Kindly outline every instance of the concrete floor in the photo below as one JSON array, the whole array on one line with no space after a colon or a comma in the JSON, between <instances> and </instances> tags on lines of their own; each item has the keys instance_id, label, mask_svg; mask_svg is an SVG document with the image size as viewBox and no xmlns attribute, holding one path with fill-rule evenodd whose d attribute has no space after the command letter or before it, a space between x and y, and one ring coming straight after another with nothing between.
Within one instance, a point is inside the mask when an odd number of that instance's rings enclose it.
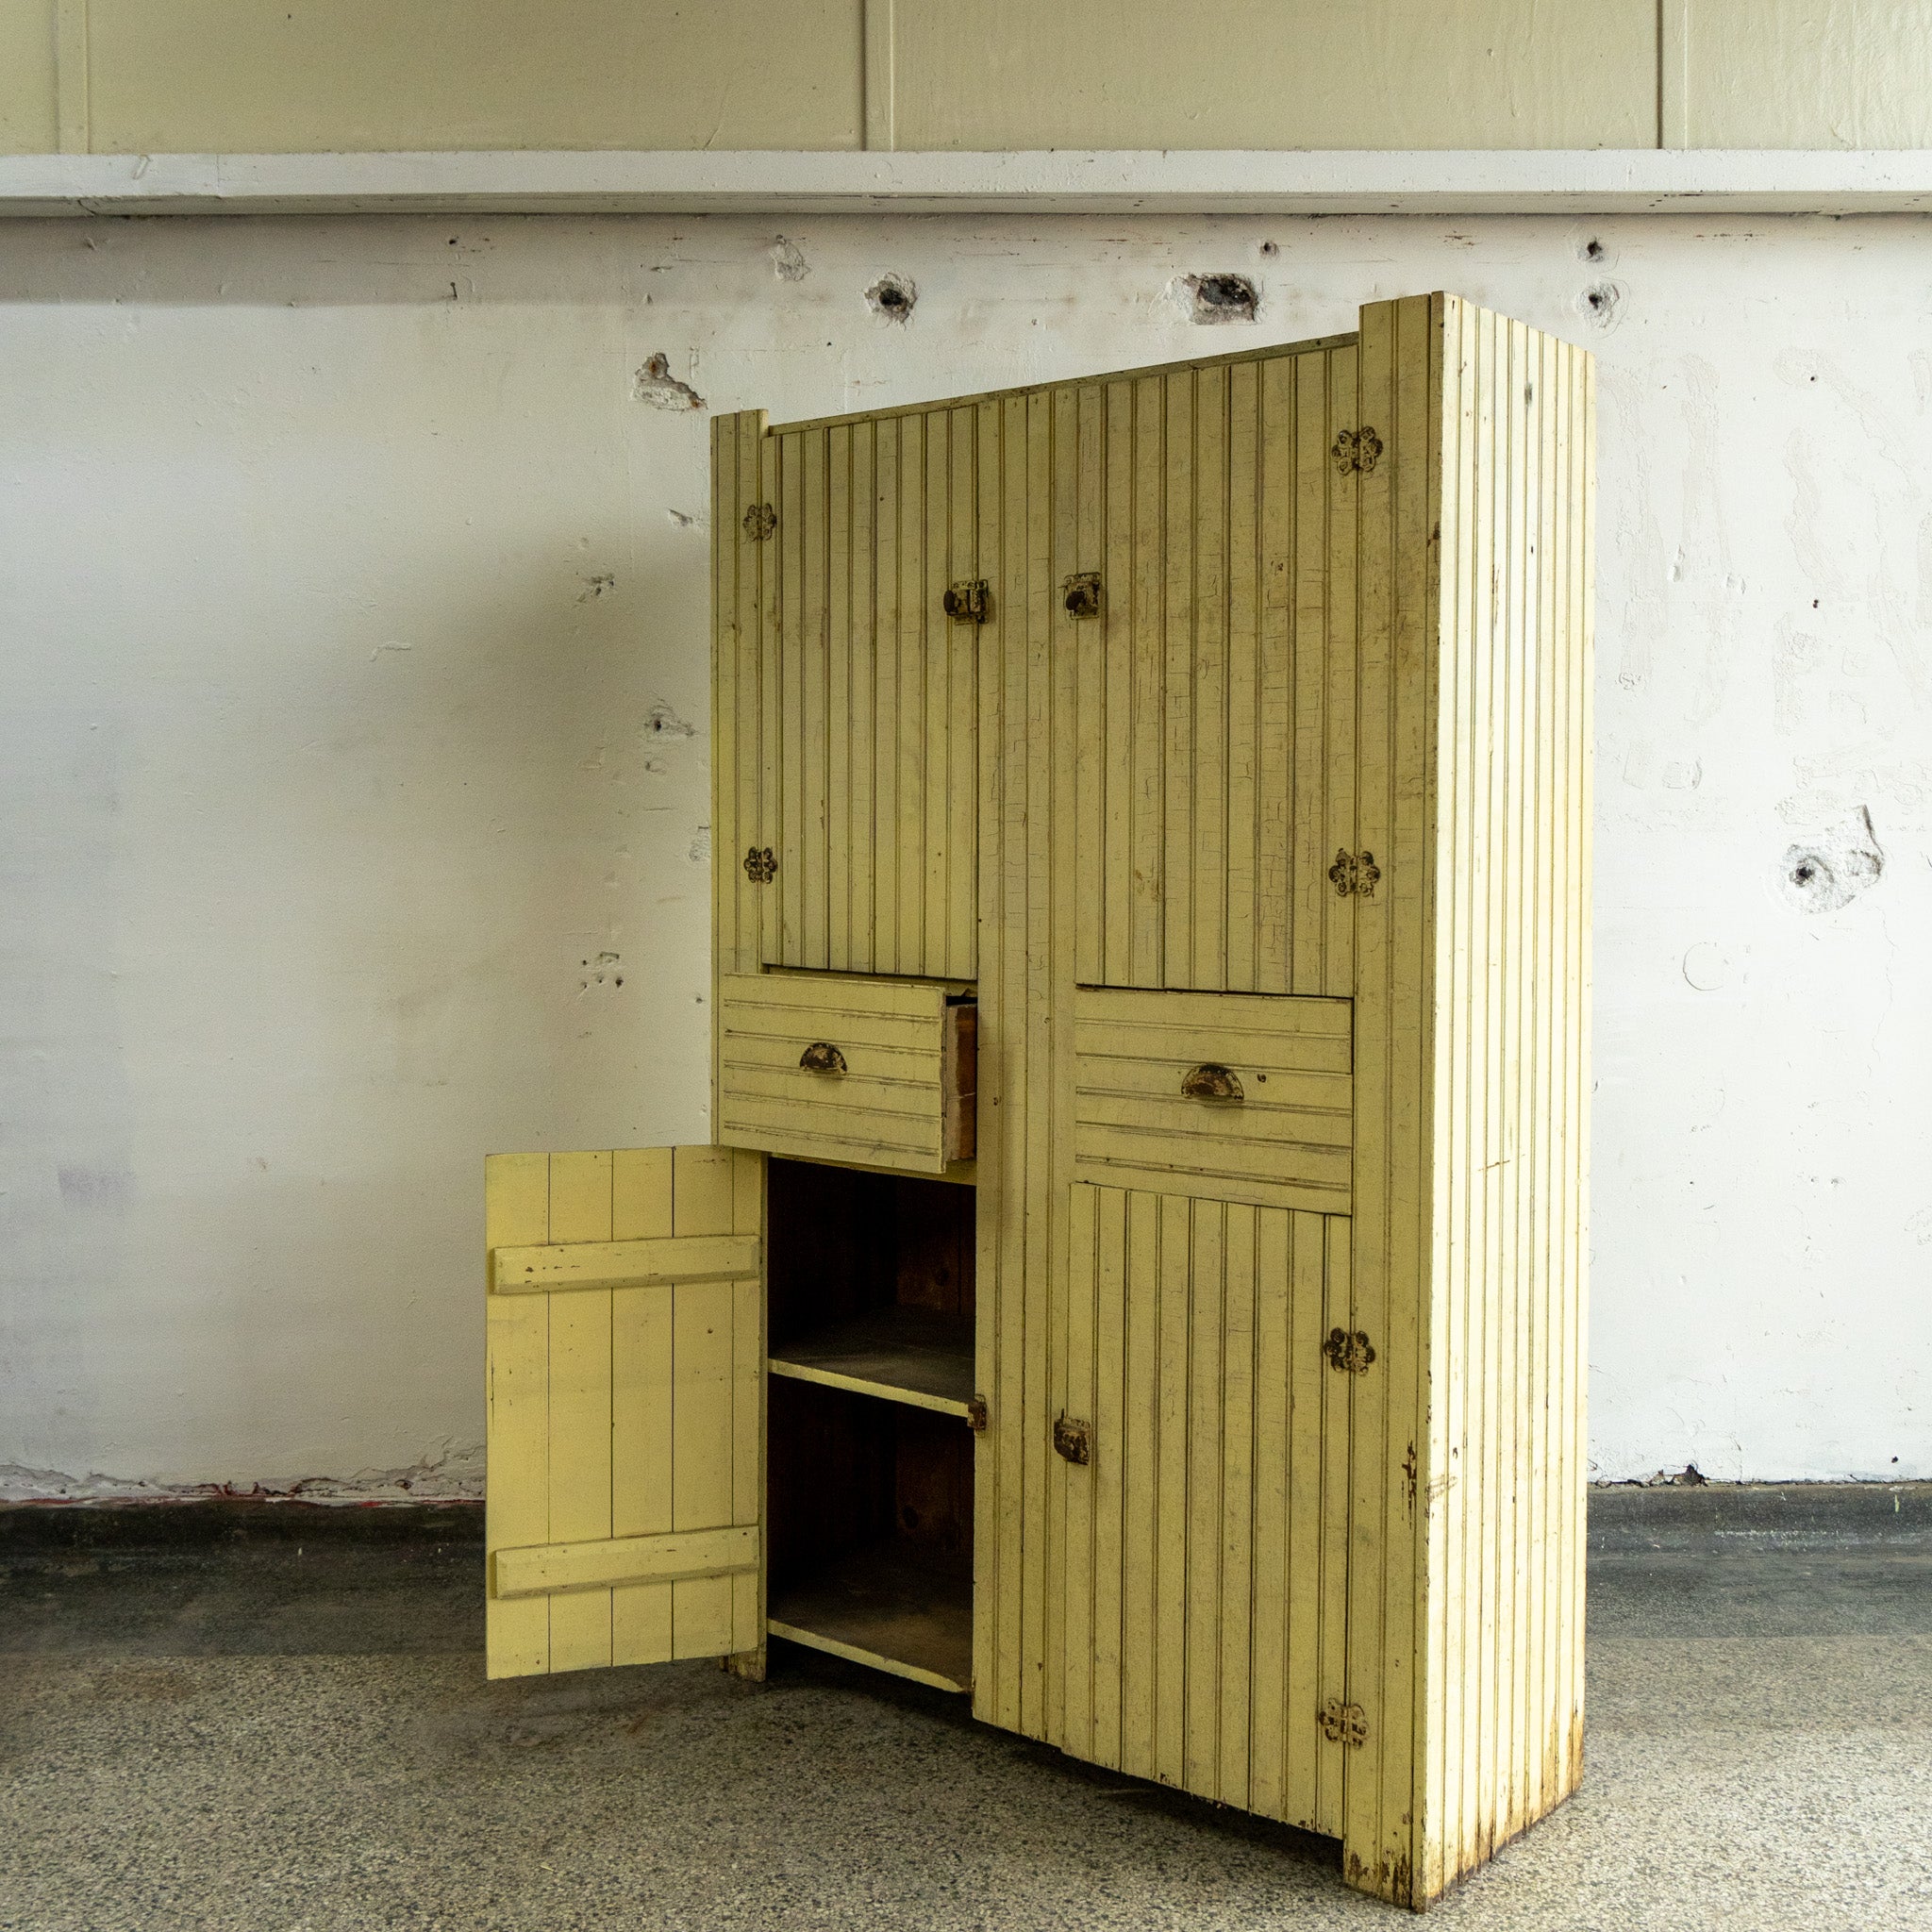
<instances>
[{"instance_id":1,"label":"concrete floor","mask_svg":"<svg viewBox=\"0 0 1932 1932\"><path fill-rule=\"evenodd\" d=\"M53 1931L393 1927L559 1932L580 1927L1106 1928L1364 1927L1405 1921L1341 1886L1333 1847L1102 1773L971 1722L958 1701L788 1648L762 1688L696 1665L489 1685L481 1674L476 1524L462 1510L327 1513L291 1506L0 1513L0 1927ZM1932 1926L1932 1499L1924 1491L1602 1491L1592 1510L1589 1771L1583 1793L1436 1908L1441 1923L1471 1928L1871 1931Z\"/></svg>"}]
</instances>

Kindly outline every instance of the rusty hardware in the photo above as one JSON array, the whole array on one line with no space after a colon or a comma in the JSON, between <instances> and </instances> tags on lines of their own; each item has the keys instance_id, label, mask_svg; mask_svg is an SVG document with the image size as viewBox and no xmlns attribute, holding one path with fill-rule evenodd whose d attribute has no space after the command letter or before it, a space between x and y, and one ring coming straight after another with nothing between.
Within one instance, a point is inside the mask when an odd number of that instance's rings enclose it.
<instances>
[{"instance_id":1,"label":"rusty hardware","mask_svg":"<svg viewBox=\"0 0 1932 1932\"><path fill-rule=\"evenodd\" d=\"M1382 874L1371 852L1365 850L1353 855L1344 848L1339 848L1335 859L1325 874L1335 886L1338 896L1357 895L1373 898L1374 887Z\"/></svg>"},{"instance_id":2,"label":"rusty hardware","mask_svg":"<svg viewBox=\"0 0 1932 1932\"><path fill-rule=\"evenodd\" d=\"M1415 1443L1410 1441L1401 1466L1404 1473L1407 1500L1409 1507L1413 1508L1417 1500L1419 1474L1419 1460Z\"/></svg>"},{"instance_id":3,"label":"rusty hardware","mask_svg":"<svg viewBox=\"0 0 1932 1932\"><path fill-rule=\"evenodd\" d=\"M1056 1451L1068 1462L1083 1466L1091 1463L1091 1430L1089 1423L1072 1420L1062 1413L1054 1423L1053 1444Z\"/></svg>"},{"instance_id":4,"label":"rusty hardware","mask_svg":"<svg viewBox=\"0 0 1932 1932\"><path fill-rule=\"evenodd\" d=\"M847 1063L841 1050L831 1042L816 1041L808 1045L802 1053L798 1063L801 1070L813 1073L841 1074L847 1072Z\"/></svg>"},{"instance_id":5,"label":"rusty hardware","mask_svg":"<svg viewBox=\"0 0 1932 1932\"><path fill-rule=\"evenodd\" d=\"M1365 1332L1348 1331L1338 1326L1332 1329L1323 1347L1323 1354L1333 1369L1352 1374L1365 1374L1375 1358L1375 1351Z\"/></svg>"},{"instance_id":6,"label":"rusty hardware","mask_svg":"<svg viewBox=\"0 0 1932 1932\"><path fill-rule=\"evenodd\" d=\"M1244 1100L1244 1091L1237 1074L1227 1067L1215 1063L1203 1063L1182 1076L1180 1091L1184 1097L1214 1102L1240 1103Z\"/></svg>"},{"instance_id":7,"label":"rusty hardware","mask_svg":"<svg viewBox=\"0 0 1932 1932\"><path fill-rule=\"evenodd\" d=\"M990 598L989 586L983 578L953 583L943 594L942 605L946 615L955 620L985 624L990 613Z\"/></svg>"},{"instance_id":8,"label":"rusty hardware","mask_svg":"<svg viewBox=\"0 0 1932 1932\"><path fill-rule=\"evenodd\" d=\"M1340 431L1331 451L1340 474L1373 472L1385 447L1373 426L1364 425L1358 429Z\"/></svg>"},{"instance_id":9,"label":"rusty hardware","mask_svg":"<svg viewBox=\"0 0 1932 1932\"><path fill-rule=\"evenodd\" d=\"M752 883L758 885L769 884L777 873L777 860L771 848L758 848L755 846L748 849L742 863L744 872Z\"/></svg>"},{"instance_id":10,"label":"rusty hardware","mask_svg":"<svg viewBox=\"0 0 1932 1932\"><path fill-rule=\"evenodd\" d=\"M966 1419L969 1428L976 1433L984 1433L989 1425L989 1411L987 1400L982 1394L975 1394L969 1398L966 1407Z\"/></svg>"},{"instance_id":11,"label":"rusty hardware","mask_svg":"<svg viewBox=\"0 0 1932 1932\"><path fill-rule=\"evenodd\" d=\"M1331 1697L1317 1712L1317 1721L1325 1738L1332 1742L1339 1742L1348 1747L1359 1747L1365 1743L1368 1734L1366 1713L1360 1705Z\"/></svg>"},{"instance_id":12,"label":"rusty hardware","mask_svg":"<svg viewBox=\"0 0 1932 1932\"><path fill-rule=\"evenodd\" d=\"M772 504L760 502L748 507L741 521L744 533L754 541L765 541L772 536L776 526L777 513Z\"/></svg>"},{"instance_id":13,"label":"rusty hardware","mask_svg":"<svg viewBox=\"0 0 1932 1932\"><path fill-rule=\"evenodd\" d=\"M1102 609L1102 581L1098 573L1084 573L1069 576L1063 584L1065 608L1075 620L1098 617Z\"/></svg>"}]
</instances>

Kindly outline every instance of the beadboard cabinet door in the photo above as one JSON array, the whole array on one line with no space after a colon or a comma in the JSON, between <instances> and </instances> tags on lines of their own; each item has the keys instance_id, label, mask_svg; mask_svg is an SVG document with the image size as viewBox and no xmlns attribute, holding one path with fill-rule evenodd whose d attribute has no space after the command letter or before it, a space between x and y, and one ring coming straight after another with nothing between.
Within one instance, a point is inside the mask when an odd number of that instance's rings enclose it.
<instances>
[{"instance_id":1,"label":"beadboard cabinet door","mask_svg":"<svg viewBox=\"0 0 1932 1932\"><path fill-rule=\"evenodd\" d=\"M1050 1696L1050 1738L1078 1757L1321 1833L1340 1835L1343 1817L1348 1441L1353 1375L1332 1362L1326 1338L1348 1324L1349 1223L1345 1217L1080 1183L1071 1190L1070 1263L1055 1329L1066 1337L1054 1395L1085 1459L1058 1461L1053 1477L1049 1604L1058 1611Z\"/></svg>"},{"instance_id":2,"label":"beadboard cabinet door","mask_svg":"<svg viewBox=\"0 0 1932 1932\"><path fill-rule=\"evenodd\" d=\"M1067 511L1060 538L1063 596L1083 577L1093 585L1088 613L1066 627L1078 665L1072 733L1080 771L1070 878L1077 931L1075 971L1080 984L1344 996L1354 992L1354 899L1335 892L1327 868L1356 841L1357 525L1361 479L1356 442L1357 348L1352 337L1256 360L1147 371L1081 387L1053 457Z\"/></svg>"},{"instance_id":3,"label":"beadboard cabinet door","mask_svg":"<svg viewBox=\"0 0 1932 1932\"><path fill-rule=\"evenodd\" d=\"M969 980L976 974L979 661L984 607L959 596L963 617L947 614L948 591L979 577L978 433L972 408L941 408L873 419L765 430L761 418L721 418L716 429L717 507L731 533L720 548L718 623L720 714L731 720L731 744L720 747L720 894L739 902L725 970L784 967Z\"/></svg>"}]
</instances>

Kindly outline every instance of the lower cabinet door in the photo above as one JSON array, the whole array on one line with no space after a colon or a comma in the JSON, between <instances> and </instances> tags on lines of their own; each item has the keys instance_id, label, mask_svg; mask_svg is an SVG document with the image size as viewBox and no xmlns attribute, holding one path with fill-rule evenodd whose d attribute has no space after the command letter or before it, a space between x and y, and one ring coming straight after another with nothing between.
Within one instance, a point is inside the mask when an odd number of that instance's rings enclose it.
<instances>
[{"instance_id":1,"label":"lower cabinet door","mask_svg":"<svg viewBox=\"0 0 1932 1932\"><path fill-rule=\"evenodd\" d=\"M487 1651L491 1677L756 1652L763 1645L763 1156L710 1146L490 1157L485 1170L488 1290Z\"/></svg>"},{"instance_id":2,"label":"lower cabinet door","mask_svg":"<svg viewBox=\"0 0 1932 1932\"><path fill-rule=\"evenodd\" d=\"M1048 1667L1050 1736L1078 1757L1328 1835L1341 1835L1345 1749L1332 1712L1343 1708L1350 1382L1324 1352L1331 1330L1349 1328L1349 1219L1185 1195L1075 1183L1071 1190L1070 1264L1056 1316L1048 1620L1060 1640Z\"/></svg>"}]
</instances>

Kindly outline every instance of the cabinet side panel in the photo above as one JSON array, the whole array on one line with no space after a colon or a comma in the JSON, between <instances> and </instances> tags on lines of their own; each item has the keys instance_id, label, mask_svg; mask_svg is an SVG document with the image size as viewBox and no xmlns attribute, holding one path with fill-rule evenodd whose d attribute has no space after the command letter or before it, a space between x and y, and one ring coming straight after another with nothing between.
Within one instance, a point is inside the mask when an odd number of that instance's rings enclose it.
<instances>
[{"instance_id":1,"label":"cabinet side panel","mask_svg":"<svg viewBox=\"0 0 1932 1932\"><path fill-rule=\"evenodd\" d=\"M1582 352L1450 298L1437 298L1441 408L1438 867L1443 889L1436 947L1434 1150L1429 1335L1435 1399L1424 1452L1425 1690L1416 1707L1425 1743L1419 1778L1416 1902L1424 1903L1569 1795L1581 1773L1581 1549L1584 1501L1581 1374L1587 1026L1591 369Z\"/></svg>"},{"instance_id":2,"label":"cabinet side panel","mask_svg":"<svg viewBox=\"0 0 1932 1932\"><path fill-rule=\"evenodd\" d=\"M1353 895L1357 1039L1356 1180L1350 1326L1369 1336L1377 1354L1370 1371L1351 1379L1347 1701L1361 1712L1363 1738L1345 1752L1344 1873L1350 1884L1399 1904L1413 1902L1418 1513L1412 1479L1421 1453L1431 1127L1428 1040L1433 928L1434 656L1432 477L1435 462L1431 303L1424 296L1363 309L1357 399L1357 844L1380 871L1372 891Z\"/></svg>"}]
</instances>

